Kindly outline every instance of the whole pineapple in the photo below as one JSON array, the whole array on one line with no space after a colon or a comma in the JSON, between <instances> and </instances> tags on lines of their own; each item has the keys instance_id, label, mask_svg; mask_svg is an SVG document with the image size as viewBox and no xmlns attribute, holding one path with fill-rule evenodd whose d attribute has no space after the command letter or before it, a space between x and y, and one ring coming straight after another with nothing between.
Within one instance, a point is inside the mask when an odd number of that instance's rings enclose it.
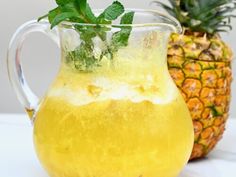
<instances>
[{"instance_id":1,"label":"whole pineapple","mask_svg":"<svg viewBox=\"0 0 236 177\"><path fill-rule=\"evenodd\" d=\"M190 159L200 158L206 156L215 146L222 136L225 129L226 121L228 117L231 91L232 74L231 70L232 54L231 50L222 40L219 35L219 32L227 31L227 28L231 29L230 22L230 18L233 17L232 13L236 8L236 0L169 0L171 7L159 1L155 2L162 7L171 15L177 18L183 26L184 30L182 34L172 34L169 44L168 55L168 64L170 73L175 82L182 94L189 108L193 120L195 135L195 142L192 154Z\"/></svg>"}]
</instances>

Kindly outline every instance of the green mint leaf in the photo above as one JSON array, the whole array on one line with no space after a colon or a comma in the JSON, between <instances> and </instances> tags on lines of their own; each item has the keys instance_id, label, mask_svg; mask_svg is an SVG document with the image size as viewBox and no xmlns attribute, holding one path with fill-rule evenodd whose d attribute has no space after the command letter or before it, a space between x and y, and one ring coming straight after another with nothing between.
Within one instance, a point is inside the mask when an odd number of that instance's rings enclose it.
<instances>
[{"instance_id":1,"label":"green mint leaf","mask_svg":"<svg viewBox=\"0 0 236 177\"><path fill-rule=\"evenodd\" d=\"M112 39L112 43L115 50L116 50L121 47L124 47L128 45L128 39L130 34L130 30L124 29L120 31L113 34Z\"/></svg>"},{"instance_id":2,"label":"green mint leaf","mask_svg":"<svg viewBox=\"0 0 236 177\"><path fill-rule=\"evenodd\" d=\"M104 11L98 18L99 19L104 19L109 21L116 20L119 16L123 14L125 10L124 11L124 7L120 2L116 1L112 3L113 4L108 7L108 9L107 7Z\"/></svg>"},{"instance_id":3,"label":"green mint leaf","mask_svg":"<svg viewBox=\"0 0 236 177\"><path fill-rule=\"evenodd\" d=\"M99 61L95 56L94 58L93 51L93 46L87 43L83 42L82 42L80 46L75 50L71 52L68 53L67 58L66 58L68 63L74 62L73 63L73 65L77 70L82 71L87 71L85 72L93 71L93 69L99 66Z\"/></svg>"},{"instance_id":4,"label":"green mint leaf","mask_svg":"<svg viewBox=\"0 0 236 177\"><path fill-rule=\"evenodd\" d=\"M86 11L85 9L85 14L87 18L88 19L89 19L92 24L96 24L97 20L97 18L96 17L92 11L92 10L89 4L87 2Z\"/></svg>"},{"instance_id":5,"label":"green mint leaf","mask_svg":"<svg viewBox=\"0 0 236 177\"><path fill-rule=\"evenodd\" d=\"M87 0L76 0L79 4L81 12L85 12L87 7Z\"/></svg>"},{"instance_id":6,"label":"green mint leaf","mask_svg":"<svg viewBox=\"0 0 236 177\"><path fill-rule=\"evenodd\" d=\"M75 4L79 7L81 13L82 12L84 14L85 14L87 6L87 0L75 0Z\"/></svg>"},{"instance_id":7,"label":"green mint leaf","mask_svg":"<svg viewBox=\"0 0 236 177\"><path fill-rule=\"evenodd\" d=\"M80 38L81 40L86 42L87 43L92 43L92 39L97 36L97 34L95 30L92 26L85 26L79 25L75 25L75 29L80 33Z\"/></svg>"},{"instance_id":8,"label":"green mint leaf","mask_svg":"<svg viewBox=\"0 0 236 177\"><path fill-rule=\"evenodd\" d=\"M50 11L49 10L48 19L51 24L52 22L56 16L60 14L61 13L61 9L62 8L58 7L54 9Z\"/></svg>"},{"instance_id":9,"label":"green mint leaf","mask_svg":"<svg viewBox=\"0 0 236 177\"><path fill-rule=\"evenodd\" d=\"M64 12L59 14L52 20L51 24L51 28L53 28L63 21L69 20L71 18L76 18L78 17L76 13L72 12Z\"/></svg>"},{"instance_id":10,"label":"green mint leaf","mask_svg":"<svg viewBox=\"0 0 236 177\"><path fill-rule=\"evenodd\" d=\"M134 16L134 12L132 11L130 12L125 13L123 16L122 16L120 24L132 24L133 22Z\"/></svg>"},{"instance_id":11,"label":"green mint leaf","mask_svg":"<svg viewBox=\"0 0 236 177\"><path fill-rule=\"evenodd\" d=\"M66 5L67 4L71 2L74 2L74 0L56 0L56 3L60 6Z\"/></svg>"},{"instance_id":12,"label":"green mint leaf","mask_svg":"<svg viewBox=\"0 0 236 177\"><path fill-rule=\"evenodd\" d=\"M122 47L126 47L128 45L128 41L130 36L131 30L132 32L132 27L130 26L125 26L121 27L121 30L113 34L112 39L113 50L117 51L118 49L118 48ZM127 13L122 16L120 24L131 24L133 23L134 13L135 12L129 12Z\"/></svg>"},{"instance_id":13,"label":"green mint leaf","mask_svg":"<svg viewBox=\"0 0 236 177\"><path fill-rule=\"evenodd\" d=\"M83 16L85 23L97 24L96 23L97 19L88 3L87 4L87 0L75 0L75 3L73 3L74 9L76 9L79 14Z\"/></svg>"},{"instance_id":14,"label":"green mint leaf","mask_svg":"<svg viewBox=\"0 0 236 177\"><path fill-rule=\"evenodd\" d=\"M62 6L58 6L61 8L62 12L74 12L78 14L79 16L80 14L81 13L77 11L77 5L73 2L69 2L71 3L68 3Z\"/></svg>"}]
</instances>

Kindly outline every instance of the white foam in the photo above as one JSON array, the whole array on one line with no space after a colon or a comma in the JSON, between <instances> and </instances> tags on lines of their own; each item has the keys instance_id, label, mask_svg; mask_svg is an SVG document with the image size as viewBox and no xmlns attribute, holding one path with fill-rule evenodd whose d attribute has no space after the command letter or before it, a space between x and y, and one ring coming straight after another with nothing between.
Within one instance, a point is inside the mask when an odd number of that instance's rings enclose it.
<instances>
[{"instance_id":1,"label":"white foam","mask_svg":"<svg viewBox=\"0 0 236 177\"><path fill-rule=\"evenodd\" d=\"M94 95L87 89L77 88L79 89L75 91L71 89L62 87L63 88L55 88L49 92L49 97L58 97L66 100L72 104L77 106L81 105L85 105L94 102L99 102L107 100L129 100L135 103L137 103L145 101L149 101L155 104L167 104L173 101L177 97L177 93L175 89L171 87L168 88L168 91L165 91L165 94L156 94L158 93L150 94L146 95L141 93L137 90L137 86L133 86L128 84L122 84L112 83L105 79L101 80L98 82L94 81L93 86L101 89L101 91L98 95Z\"/></svg>"}]
</instances>

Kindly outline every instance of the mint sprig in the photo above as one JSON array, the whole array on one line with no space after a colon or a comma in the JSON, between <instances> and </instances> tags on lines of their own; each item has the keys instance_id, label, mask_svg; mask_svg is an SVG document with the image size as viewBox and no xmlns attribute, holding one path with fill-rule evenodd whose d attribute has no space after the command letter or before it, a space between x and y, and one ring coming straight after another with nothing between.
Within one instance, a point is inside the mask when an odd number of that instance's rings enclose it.
<instances>
[{"instance_id":1,"label":"mint sprig","mask_svg":"<svg viewBox=\"0 0 236 177\"><path fill-rule=\"evenodd\" d=\"M96 68L100 66L101 60L105 57L111 60L113 59L115 54L119 49L128 45L128 41L132 30L132 27L126 24L132 24L134 16L134 12L130 12L124 13L125 11L124 7L119 1L115 1L109 6L99 15L95 16L91 8L87 2L87 0L56 0L58 7L52 10L47 14L38 19L48 18L52 28L58 25L63 21L72 22L76 23L73 25L75 29L79 34L82 42L74 51L68 51L66 58L67 62L71 64L77 69L81 71L92 71ZM112 20L113 21L120 17L122 15L120 23L122 25L117 27L120 28L120 31L114 33L112 36L111 42L108 42L107 37L107 32L112 29L106 25L112 24ZM105 47L101 53L100 57L95 56L94 51L94 47L93 39L96 37L100 38ZM84 23L89 24L94 24L92 25L80 25Z\"/></svg>"}]
</instances>

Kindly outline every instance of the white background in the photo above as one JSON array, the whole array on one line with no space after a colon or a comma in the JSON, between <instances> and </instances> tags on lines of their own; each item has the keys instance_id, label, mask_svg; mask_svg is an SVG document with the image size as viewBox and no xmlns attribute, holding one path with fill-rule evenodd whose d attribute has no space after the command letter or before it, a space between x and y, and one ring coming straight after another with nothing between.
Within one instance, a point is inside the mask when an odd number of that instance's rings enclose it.
<instances>
[{"instance_id":1,"label":"white background","mask_svg":"<svg viewBox=\"0 0 236 177\"><path fill-rule=\"evenodd\" d=\"M9 41L12 35L19 26L25 22L34 19L44 14L55 6L54 0L0 0L0 74L0 113L10 113L23 112L23 109L17 100L8 80L6 66L6 52ZM59 50L51 40L41 34L32 34L25 44L23 50L23 66L26 77L34 91L39 95L43 95L43 94L55 76L58 69L60 55ZM150 0L119 0L124 3L126 7L139 8L150 8L149 5ZM223 34L223 39L231 45L234 51L236 51L236 20L233 21L234 30L229 33ZM101 8L105 7L113 1L111 0L89 0L89 2L93 8ZM236 86L236 82L233 82L233 96L231 108L231 116L236 118L236 111L233 107L236 102ZM232 68L236 68L235 61ZM236 76L236 71L234 71L234 76Z\"/></svg>"}]
</instances>

